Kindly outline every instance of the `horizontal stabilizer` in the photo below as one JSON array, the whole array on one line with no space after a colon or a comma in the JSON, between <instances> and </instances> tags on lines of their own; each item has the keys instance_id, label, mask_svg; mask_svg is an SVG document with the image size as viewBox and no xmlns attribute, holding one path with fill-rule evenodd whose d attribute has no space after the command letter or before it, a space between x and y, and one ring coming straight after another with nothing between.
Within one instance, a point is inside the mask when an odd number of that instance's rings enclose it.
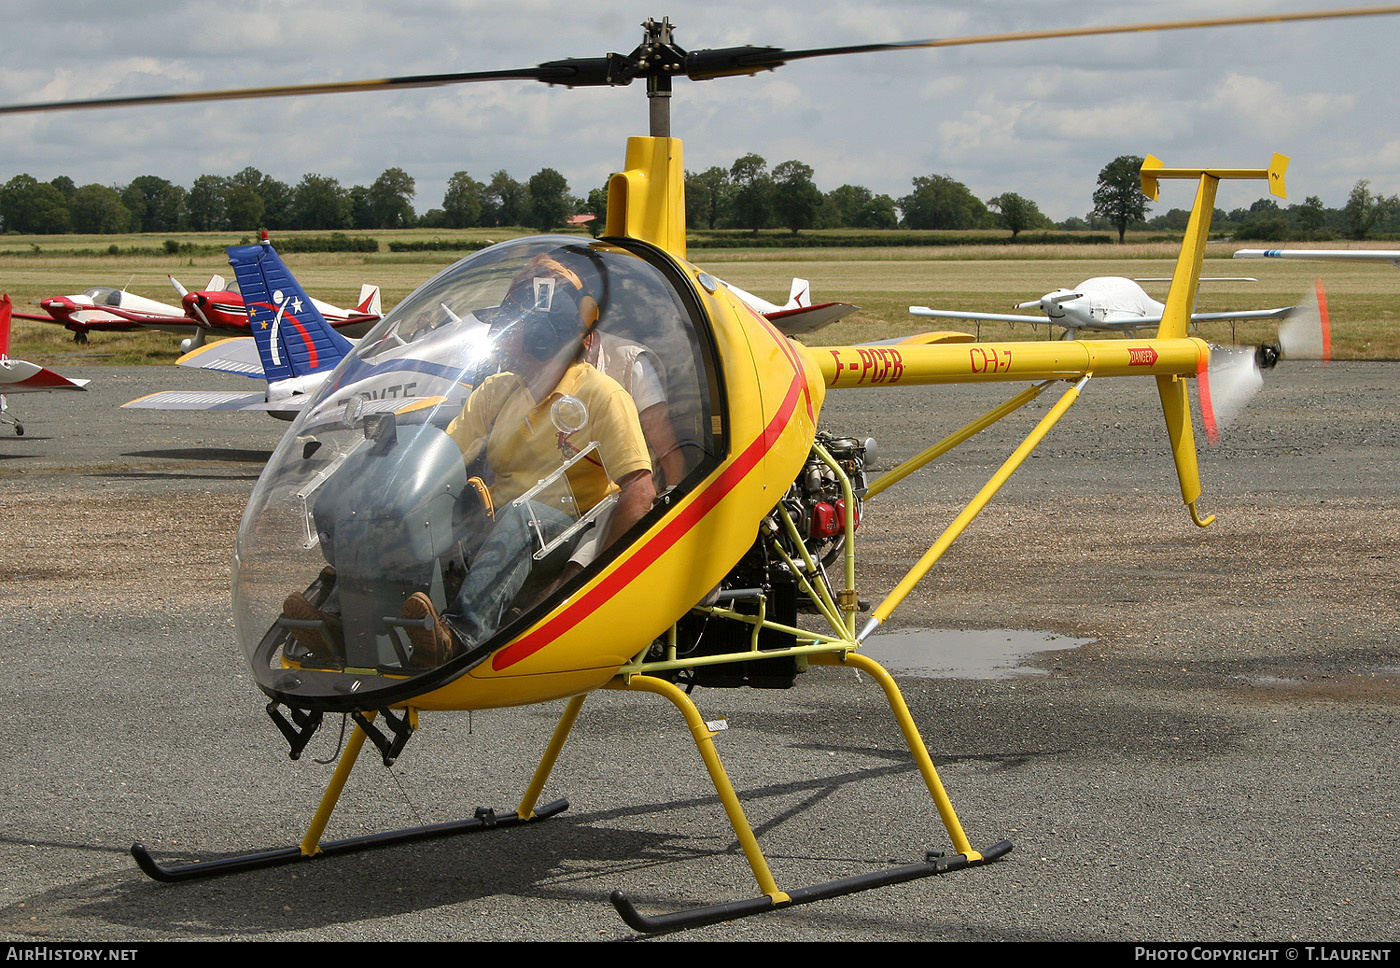
<instances>
[{"instance_id":1,"label":"horizontal stabilizer","mask_svg":"<svg viewBox=\"0 0 1400 968\"><path fill-rule=\"evenodd\" d=\"M285 410L290 408L283 404L269 405L263 392L203 391L172 390L153 393L122 404L123 408L165 410L223 410L240 411Z\"/></svg>"},{"instance_id":2,"label":"horizontal stabilizer","mask_svg":"<svg viewBox=\"0 0 1400 968\"><path fill-rule=\"evenodd\" d=\"M793 335L815 331L858 310L858 306L836 302L829 302L813 305L810 301L810 285L806 279L794 278L791 285L788 302L779 306L727 282L722 283L754 311L764 316L786 335Z\"/></svg>"},{"instance_id":3,"label":"horizontal stabilizer","mask_svg":"<svg viewBox=\"0 0 1400 968\"><path fill-rule=\"evenodd\" d=\"M780 309L764 314L780 331L788 335L811 332L826 326L857 311L860 307L844 303L830 302L811 306L788 309Z\"/></svg>"},{"instance_id":4,"label":"horizontal stabilizer","mask_svg":"<svg viewBox=\"0 0 1400 968\"><path fill-rule=\"evenodd\" d=\"M176 361L178 365L192 368L225 372L256 379L264 379L264 374L261 357L253 337L236 337L207 344L184 354Z\"/></svg>"},{"instance_id":5,"label":"horizontal stabilizer","mask_svg":"<svg viewBox=\"0 0 1400 968\"><path fill-rule=\"evenodd\" d=\"M47 368L21 360L8 359L0 363L0 393L8 394L30 392L68 390L84 390L90 381L86 379L73 380Z\"/></svg>"},{"instance_id":6,"label":"horizontal stabilizer","mask_svg":"<svg viewBox=\"0 0 1400 968\"><path fill-rule=\"evenodd\" d=\"M975 342L975 335L957 331L931 331L902 337L895 337L882 340L870 341L854 344L859 346L928 345Z\"/></svg>"},{"instance_id":7,"label":"horizontal stabilizer","mask_svg":"<svg viewBox=\"0 0 1400 968\"><path fill-rule=\"evenodd\" d=\"M22 360L8 358L7 353L10 341L12 317L12 300L7 293L0 296L0 393L12 393L63 390L84 390L89 380L72 380L45 367Z\"/></svg>"}]
</instances>

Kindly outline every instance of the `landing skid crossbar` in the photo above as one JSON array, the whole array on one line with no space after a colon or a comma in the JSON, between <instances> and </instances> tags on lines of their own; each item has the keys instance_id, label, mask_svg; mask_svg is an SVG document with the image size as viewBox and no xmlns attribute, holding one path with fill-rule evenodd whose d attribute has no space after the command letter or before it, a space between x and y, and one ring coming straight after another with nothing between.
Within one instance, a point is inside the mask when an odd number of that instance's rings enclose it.
<instances>
[{"instance_id":1,"label":"landing skid crossbar","mask_svg":"<svg viewBox=\"0 0 1400 968\"><path fill-rule=\"evenodd\" d=\"M316 853L308 854L297 846L169 867L161 865L141 843L132 844L131 854L143 872L155 880L172 883L272 867L370 849L519 825L545 819L569 808L568 799L560 799L541 806L524 819L516 813L500 815L487 808L478 808L474 817L427 826L403 829L321 843Z\"/></svg>"}]
</instances>

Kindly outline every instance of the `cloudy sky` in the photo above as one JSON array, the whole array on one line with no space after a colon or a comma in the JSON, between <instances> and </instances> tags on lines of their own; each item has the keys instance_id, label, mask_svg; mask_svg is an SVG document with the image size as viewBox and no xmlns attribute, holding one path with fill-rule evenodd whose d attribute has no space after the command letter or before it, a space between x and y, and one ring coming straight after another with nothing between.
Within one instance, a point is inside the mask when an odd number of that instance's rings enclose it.
<instances>
[{"instance_id":1,"label":"cloudy sky","mask_svg":"<svg viewBox=\"0 0 1400 968\"><path fill-rule=\"evenodd\" d=\"M756 151L772 165L794 158L812 165L823 191L848 182L900 197L916 175L949 174L984 199L1009 190L1033 199L1054 219L1086 213L1099 169L1119 154L1155 154L1170 166L1264 167L1275 150L1290 156L1289 201L1315 195L1337 208L1361 177L1385 194L1400 194L1400 107L1395 62L1400 16L872 54L798 62L761 76L676 83L673 129L685 141L686 167L697 171ZM641 20L670 15L679 46L692 49L749 44L795 49L1087 25L1346 8L1366 0L1159 0L1153 3L1041 0L769 0L763 3L693 0L671 11L654 0L304 0L140 0L4 0L6 55L0 70L0 104L533 66L541 61L630 51L641 40ZM501 168L522 181L546 165L564 173L576 195L600 185L621 162L625 136L647 133L644 88L572 90L516 81L434 89L0 118L0 183L19 173L117 185L151 173L187 186L198 174L232 174L250 165L291 184L310 171L367 186L386 168L399 166L416 178L418 210L440 206L447 178L463 169L482 181ZM1221 186L1221 207L1245 206L1264 192L1252 182ZM1190 192L1167 183L1160 211L1189 205Z\"/></svg>"}]
</instances>

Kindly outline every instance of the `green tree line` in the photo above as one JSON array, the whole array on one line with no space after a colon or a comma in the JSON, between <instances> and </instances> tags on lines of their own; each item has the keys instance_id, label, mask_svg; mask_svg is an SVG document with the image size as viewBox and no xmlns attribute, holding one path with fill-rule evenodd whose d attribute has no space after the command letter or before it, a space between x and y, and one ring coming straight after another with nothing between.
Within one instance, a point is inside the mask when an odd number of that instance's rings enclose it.
<instances>
[{"instance_id":1,"label":"green tree line","mask_svg":"<svg viewBox=\"0 0 1400 968\"><path fill-rule=\"evenodd\" d=\"M337 179L310 172L292 186L249 167L232 176L200 175L188 189L155 175L143 175L120 187L93 184L79 187L67 175L42 183L27 173L13 177L0 188L0 231L27 234L120 234L140 232L373 229L522 225L548 230L561 224L577 206L562 175L547 167L521 184L502 170L484 185L462 172L452 177L442 208L417 216L412 203L416 193L416 181L401 168L386 169L370 186L343 187Z\"/></svg>"},{"instance_id":2,"label":"green tree line","mask_svg":"<svg viewBox=\"0 0 1400 968\"><path fill-rule=\"evenodd\" d=\"M945 174L914 177L910 194L897 198L848 183L825 193L815 186L813 168L799 161L784 161L769 170L765 158L751 153L736 160L729 169L716 166L701 172L686 172L687 223L693 228L758 230L784 228L795 234L806 229L854 228L859 229L961 229L1006 228L1014 236L1025 229L1054 227L1033 202L1010 191L983 202L962 183Z\"/></svg>"},{"instance_id":3,"label":"green tree line","mask_svg":"<svg viewBox=\"0 0 1400 968\"><path fill-rule=\"evenodd\" d=\"M451 176L441 205L418 216L413 206L416 181L401 168L388 168L370 185L342 186L337 179L310 172L291 186L249 167L232 176L200 175L188 189L155 175L142 175L124 186L78 185L65 175L43 183L28 174L16 175L0 187L0 231L27 234L123 234L133 232L386 229L411 227L448 228L524 226L548 232L577 215L594 215L588 228L598 235L606 212L606 187L573 197L562 174L547 167L521 182L502 169L483 182L462 171ZM729 166L685 173L687 218L691 228L748 230L871 229L965 230L1001 228L1015 237L1026 229L1117 230L1181 231L1190 213L1178 208L1148 219L1148 204L1137 183L1141 158L1120 155L1101 170L1090 213L1056 223L1042 214L1035 202L1011 191L982 201L961 182L943 173L913 177L910 193L897 198L849 183L824 193L815 185L813 168L799 161L785 161L770 169L764 157L749 153ZM1329 209L1315 195L1285 208L1269 197L1237 210L1214 212L1213 231L1247 239L1296 239L1361 238L1400 233L1400 196L1378 194L1365 179L1358 181L1343 209Z\"/></svg>"}]
</instances>

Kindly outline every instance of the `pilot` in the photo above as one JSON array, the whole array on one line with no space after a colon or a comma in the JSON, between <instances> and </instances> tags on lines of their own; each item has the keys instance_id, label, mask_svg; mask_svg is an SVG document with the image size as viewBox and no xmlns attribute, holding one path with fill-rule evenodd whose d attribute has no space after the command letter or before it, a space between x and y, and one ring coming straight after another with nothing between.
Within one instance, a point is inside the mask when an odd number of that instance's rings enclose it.
<instances>
[{"instance_id":1,"label":"pilot","mask_svg":"<svg viewBox=\"0 0 1400 968\"><path fill-rule=\"evenodd\" d=\"M513 507L511 502L596 440L598 461L589 456L570 469L569 480L581 515L615 492L617 503L597 519L589 534L573 538L565 579L611 545L648 511L655 497L651 462L634 401L618 382L584 362L585 340L597 322L598 308L576 273L549 255L540 255L517 276L493 324L501 349L503 370L483 380L447 429L469 465L484 453L497 517L451 606L440 617L426 593L414 593L403 606L403 617L432 626L408 629L418 664L437 664L492 635L531 576L535 543L552 541L575 523L571 515L543 501Z\"/></svg>"}]
</instances>

